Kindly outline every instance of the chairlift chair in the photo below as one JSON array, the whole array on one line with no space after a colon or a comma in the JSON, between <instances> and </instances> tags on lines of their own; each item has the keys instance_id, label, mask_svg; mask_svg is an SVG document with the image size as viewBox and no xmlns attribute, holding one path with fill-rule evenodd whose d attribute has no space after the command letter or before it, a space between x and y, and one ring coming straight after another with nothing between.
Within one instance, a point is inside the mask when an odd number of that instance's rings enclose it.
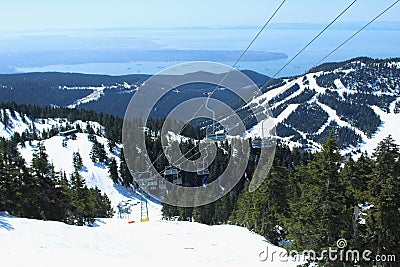
<instances>
[{"instance_id":1,"label":"chairlift chair","mask_svg":"<svg viewBox=\"0 0 400 267\"><path fill-rule=\"evenodd\" d=\"M175 184L179 185L183 184L182 178L179 175L179 171L178 169L171 166L170 166L166 168L163 173L165 179L168 180L168 178L172 177L172 181L174 185Z\"/></svg>"},{"instance_id":2,"label":"chairlift chair","mask_svg":"<svg viewBox=\"0 0 400 267\"><path fill-rule=\"evenodd\" d=\"M267 138L255 137L252 142L252 147L254 148L271 147L272 145L272 141Z\"/></svg>"},{"instance_id":3,"label":"chairlift chair","mask_svg":"<svg viewBox=\"0 0 400 267\"><path fill-rule=\"evenodd\" d=\"M208 177L210 173L209 170L206 166L208 166L208 164L203 162L203 163L198 165L197 168L197 173L198 177L201 179L201 185L203 185L203 186L208 184Z\"/></svg>"},{"instance_id":4,"label":"chairlift chair","mask_svg":"<svg viewBox=\"0 0 400 267\"><path fill-rule=\"evenodd\" d=\"M209 171L207 167L204 167L208 165L206 164L202 163L204 164L199 164L197 167L197 175L201 176L208 175L209 175Z\"/></svg>"},{"instance_id":5,"label":"chairlift chair","mask_svg":"<svg viewBox=\"0 0 400 267\"><path fill-rule=\"evenodd\" d=\"M265 128L264 125L266 122L270 124L273 123L272 119L270 118L267 120L263 120L261 123L261 136L255 137L252 141L252 147L254 148L271 147L272 147L273 144L271 139L269 136L269 130L273 127L266 128L267 134L264 133ZM272 125L267 125L267 127L270 126Z\"/></svg>"},{"instance_id":6,"label":"chairlift chair","mask_svg":"<svg viewBox=\"0 0 400 267\"><path fill-rule=\"evenodd\" d=\"M209 130L209 126L207 127L206 136L207 140L214 141L222 141L226 140L227 136L226 132L224 129L220 130L216 129L214 124L213 122L212 128L213 129Z\"/></svg>"},{"instance_id":7,"label":"chairlift chair","mask_svg":"<svg viewBox=\"0 0 400 267\"><path fill-rule=\"evenodd\" d=\"M152 176L151 172L135 172L137 173L133 173L134 180L138 183L140 187L145 188L151 190L157 190L157 181L153 175Z\"/></svg>"}]
</instances>

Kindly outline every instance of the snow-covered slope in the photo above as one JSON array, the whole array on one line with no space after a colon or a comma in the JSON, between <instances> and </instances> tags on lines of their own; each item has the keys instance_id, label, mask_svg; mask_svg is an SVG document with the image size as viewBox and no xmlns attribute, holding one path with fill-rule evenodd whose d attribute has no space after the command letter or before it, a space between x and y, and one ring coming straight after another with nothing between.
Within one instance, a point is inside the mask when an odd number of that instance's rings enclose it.
<instances>
[{"instance_id":1,"label":"snow-covered slope","mask_svg":"<svg viewBox=\"0 0 400 267\"><path fill-rule=\"evenodd\" d=\"M128 201L132 204L140 202L135 196L133 189L124 187L113 183L109 176L107 166L103 163L93 163L90 157L90 153L93 143L88 140L88 134L84 133L78 133L76 140L68 139L66 148L62 145L64 138L63 136L56 136L40 141L44 146L48 155L48 159L54 166L56 172L65 172L68 177L74 170L72 160L74 152L79 152L82 158L84 166L80 172L89 187L97 187L108 196L115 211L117 211L116 206L122 201ZM8 119L7 128L0 121L0 136L8 139L16 133L30 132L35 131L38 136L45 131L52 129L59 129L68 125L75 128L79 126L81 129L85 129L88 124L97 132L104 133L103 127L98 122L84 122L79 120L74 122L70 122L64 118L49 118L32 120L29 116L14 112L8 110L0 110L0 119L6 112ZM38 141L25 142L25 146L19 146L19 150L28 165L31 163L34 151L38 145ZM96 136L97 141L103 144L106 150L108 158L115 158L118 166L120 162L120 155L121 145L117 144L113 151L109 151L107 144L108 140L101 136ZM148 203L150 220L156 220L161 218L161 205L150 202ZM131 205L131 211L130 218L134 220L140 221L140 205ZM116 212L115 216L119 215Z\"/></svg>"},{"instance_id":2,"label":"snow-covered slope","mask_svg":"<svg viewBox=\"0 0 400 267\"><path fill-rule=\"evenodd\" d=\"M1 266L145 266L296 266L296 262L279 260L278 255L284 250L270 244L264 238L241 227L225 225L209 226L191 222L163 221L156 221L128 224L128 220L118 219L105 219L97 220L94 227L80 227L67 225L59 222L50 222L28 219L16 218L0 213L0 258ZM275 250L275 260L262 262L259 257L260 252L268 250L270 257Z\"/></svg>"},{"instance_id":3,"label":"snow-covered slope","mask_svg":"<svg viewBox=\"0 0 400 267\"><path fill-rule=\"evenodd\" d=\"M397 67L400 59L386 60L376 60L365 58L360 58L344 62L327 64L317 67L303 76L283 79L280 84L265 88L265 93L251 101L248 105L257 110L271 109L274 116L277 132L277 137L292 146L301 146L306 148L317 149L321 147L319 143L326 139L330 130L334 131L341 146L345 152L356 151L367 151L370 155L379 142L390 134L396 140L400 140L400 128L395 125L400 125L400 71ZM245 136L256 136L260 134L260 124L253 126Z\"/></svg>"},{"instance_id":4,"label":"snow-covered slope","mask_svg":"<svg viewBox=\"0 0 400 267\"><path fill-rule=\"evenodd\" d=\"M93 92L87 96L83 98L76 100L73 104L69 105L68 104L68 108L75 108L80 105L83 104L85 104L93 101L97 101L100 97L104 95L104 91L105 87L103 86L101 87L89 87L84 89L88 89L93 90Z\"/></svg>"},{"instance_id":5,"label":"snow-covered slope","mask_svg":"<svg viewBox=\"0 0 400 267\"><path fill-rule=\"evenodd\" d=\"M132 189L115 184L109 177L107 166L103 163L93 163L90 157L90 152L93 144L88 139L88 134L78 132L76 140L68 140L65 148L62 144L64 137L60 136L55 136L51 138L41 141L45 148L50 162L54 165L56 171L64 172L68 175L73 172L72 156L74 152L80 152L84 166L80 172L89 187L97 187L108 196L115 210L119 202L128 200L139 201L133 195ZM20 152L28 164L31 162L33 153L39 142L34 140L31 145L26 141L25 146L20 148ZM107 146L107 139L103 137L97 136L98 142L102 143L106 149L108 158L114 157L119 165L120 149L120 145L117 145L113 152L110 152ZM149 215L150 219L157 219L161 218L161 206L150 202L149 209ZM133 219L139 220L140 216L140 205L134 205L132 212Z\"/></svg>"},{"instance_id":6,"label":"snow-covered slope","mask_svg":"<svg viewBox=\"0 0 400 267\"><path fill-rule=\"evenodd\" d=\"M103 128L99 123L95 122L85 122L78 120L74 122L70 122L64 118L41 118L33 119L25 114L21 114L18 112L7 109L0 109L0 137L8 139L16 133L21 134L26 131L31 132L35 131L39 136L43 131L48 131L53 128L57 129L61 127L66 127L68 123L72 127L78 126L82 129L85 129L88 123L96 132L100 129L100 132L104 132ZM3 120L5 113L8 119L7 124L8 125L4 125Z\"/></svg>"}]
</instances>

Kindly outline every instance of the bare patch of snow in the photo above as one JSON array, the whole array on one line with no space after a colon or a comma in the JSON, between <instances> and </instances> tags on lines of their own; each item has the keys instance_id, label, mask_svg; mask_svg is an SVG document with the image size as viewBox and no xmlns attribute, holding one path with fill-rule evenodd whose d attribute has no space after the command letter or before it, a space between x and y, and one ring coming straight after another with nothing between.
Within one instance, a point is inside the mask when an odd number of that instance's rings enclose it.
<instances>
[{"instance_id":1,"label":"bare patch of snow","mask_svg":"<svg viewBox=\"0 0 400 267\"><path fill-rule=\"evenodd\" d=\"M104 86L100 87L86 88L87 89L93 89L93 92L87 96L83 98L77 100L73 103L72 104L67 106L69 108L75 108L80 105L83 104L88 103L93 101L97 101L103 94L104 96L104 91L105 87Z\"/></svg>"}]
</instances>

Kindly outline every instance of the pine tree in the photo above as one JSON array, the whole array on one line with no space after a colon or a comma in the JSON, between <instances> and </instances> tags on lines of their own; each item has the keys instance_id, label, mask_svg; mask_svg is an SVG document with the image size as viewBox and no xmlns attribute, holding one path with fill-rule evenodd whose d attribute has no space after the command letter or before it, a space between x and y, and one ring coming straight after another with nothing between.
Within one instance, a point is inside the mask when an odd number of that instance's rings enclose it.
<instances>
[{"instance_id":1,"label":"pine tree","mask_svg":"<svg viewBox=\"0 0 400 267\"><path fill-rule=\"evenodd\" d=\"M9 153L4 153L2 149L0 149L0 210L4 210L16 215L21 215L20 211L23 206L23 195L24 179L27 173L24 160L18 155L16 157L12 157Z\"/></svg>"},{"instance_id":2,"label":"pine tree","mask_svg":"<svg viewBox=\"0 0 400 267\"><path fill-rule=\"evenodd\" d=\"M265 180L255 192L248 192L248 183L246 183L244 191L240 196L237 203L237 206L232 217L232 220L240 225L244 225L267 238L271 243L278 245L280 241L284 238L284 233L278 229L282 226L283 218L287 216L289 207L288 200L288 170L283 167L273 166Z\"/></svg>"},{"instance_id":3,"label":"pine tree","mask_svg":"<svg viewBox=\"0 0 400 267\"><path fill-rule=\"evenodd\" d=\"M338 150L338 145L331 134L323 146L322 150L315 155L315 159L308 164L300 168L299 173L304 181L300 186L301 192L299 199L290 200L291 215L289 220L285 223L289 234L288 238L293 241L296 248L305 249L312 249L316 251L320 251L329 247L334 247L337 240L341 238L347 239L350 231L352 215L353 210L346 209L345 189L344 185L340 182L339 172L342 159Z\"/></svg>"},{"instance_id":4,"label":"pine tree","mask_svg":"<svg viewBox=\"0 0 400 267\"><path fill-rule=\"evenodd\" d=\"M368 186L370 194L370 202L374 205L368 211L366 218L367 236L369 247L377 254L388 254L400 255L400 245L399 247L400 233L399 229L400 221L399 211L400 203L400 164L399 160L400 156L399 148L390 135L377 145L378 146L373 154L375 165L372 178ZM378 265L383 263L377 263Z\"/></svg>"},{"instance_id":5,"label":"pine tree","mask_svg":"<svg viewBox=\"0 0 400 267\"><path fill-rule=\"evenodd\" d=\"M35 175L36 175L41 178L44 178L46 174L48 174L50 170L48 162L48 156L46 152L44 145L40 142L39 141L37 149L34 150L33 158L32 160L31 167Z\"/></svg>"},{"instance_id":6,"label":"pine tree","mask_svg":"<svg viewBox=\"0 0 400 267\"><path fill-rule=\"evenodd\" d=\"M104 145L100 143L97 143L98 147L98 158L99 162L103 162L103 163L107 161L107 155Z\"/></svg>"},{"instance_id":7,"label":"pine tree","mask_svg":"<svg viewBox=\"0 0 400 267\"><path fill-rule=\"evenodd\" d=\"M3 112L2 123L4 124L4 128L5 130L8 126L9 117L6 111L7 110L3 110Z\"/></svg>"},{"instance_id":8,"label":"pine tree","mask_svg":"<svg viewBox=\"0 0 400 267\"><path fill-rule=\"evenodd\" d=\"M125 161L125 156L124 158L123 150L121 150L120 164L119 171L120 177L122 178L122 182L125 187L128 187L133 184L133 178Z\"/></svg>"},{"instance_id":9,"label":"pine tree","mask_svg":"<svg viewBox=\"0 0 400 267\"><path fill-rule=\"evenodd\" d=\"M90 158L91 158L93 162L102 162L102 163L106 162L107 158L107 154L105 150L104 145L99 142L96 139L93 143L92 148L90 152Z\"/></svg>"},{"instance_id":10,"label":"pine tree","mask_svg":"<svg viewBox=\"0 0 400 267\"><path fill-rule=\"evenodd\" d=\"M230 216L233 208L232 201L232 195L228 194L224 196L219 200L215 202L215 212L213 220L216 224L220 224L227 223Z\"/></svg>"},{"instance_id":11,"label":"pine tree","mask_svg":"<svg viewBox=\"0 0 400 267\"><path fill-rule=\"evenodd\" d=\"M60 178L58 185L59 195L59 199L60 211L62 214L62 221L68 224L74 224L74 220L73 209L72 205L71 205L73 197L73 193L71 189L71 186L67 177L65 173L63 173Z\"/></svg>"},{"instance_id":12,"label":"pine tree","mask_svg":"<svg viewBox=\"0 0 400 267\"><path fill-rule=\"evenodd\" d=\"M71 220L73 224L80 225L84 225L85 223L84 215L85 213L85 207L86 197L85 192L86 186L82 176L78 172L74 172L71 176L71 188L72 192L71 197L71 204L70 202L71 210L71 216L70 220Z\"/></svg>"},{"instance_id":13,"label":"pine tree","mask_svg":"<svg viewBox=\"0 0 400 267\"><path fill-rule=\"evenodd\" d=\"M97 149L96 143L93 143L91 150L89 154L92 161L93 162L95 163L98 162L98 147Z\"/></svg>"},{"instance_id":14,"label":"pine tree","mask_svg":"<svg viewBox=\"0 0 400 267\"><path fill-rule=\"evenodd\" d=\"M368 182L371 178L374 166L374 162L365 154L362 154L359 159L355 161L350 157L348 161L341 172L341 176L346 187L346 198L348 201L349 205L362 204L367 202L368 196Z\"/></svg>"},{"instance_id":15,"label":"pine tree","mask_svg":"<svg viewBox=\"0 0 400 267\"><path fill-rule=\"evenodd\" d=\"M74 171L77 172L75 171L80 171L82 169L83 165L83 161L81 156L79 152L74 152L73 155L73 163Z\"/></svg>"},{"instance_id":16,"label":"pine tree","mask_svg":"<svg viewBox=\"0 0 400 267\"><path fill-rule=\"evenodd\" d=\"M88 136L87 136L89 141L94 143L95 142L97 141L96 136L93 134L88 134Z\"/></svg>"},{"instance_id":17,"label":"pine tree","mask_svg":"<svg viewBox=\"0 0 400 267\"><path fill-rule=\"evenodd\" d=\"M108 170L109 176L115 184L118 184L119 182L118 168L117 163L114 157L110 160L110 161L108 165Z\"/></svg>"},{"instance_id":18,"label":"pine tree","mask_svg":"<svg viewBox=\"0 0 400 267\"><path fill-rule=\"evenodd\" d=\"M114 151L114 147L115 149L116 145L115 141L109 139L107 143L107 145L109 149L110 153L113 153Z\"/></svg>"},{"instance_id":19,"label":"pine tree","mask_svg":"<svg viewBox=\"0 0 400 267\"><path fill-rule=\"evenodd\" d=\"M90 135L94 135L95 133L94 129L92 127L89 122L86 124L86 132Z\"/></svg>"}]
</instances>

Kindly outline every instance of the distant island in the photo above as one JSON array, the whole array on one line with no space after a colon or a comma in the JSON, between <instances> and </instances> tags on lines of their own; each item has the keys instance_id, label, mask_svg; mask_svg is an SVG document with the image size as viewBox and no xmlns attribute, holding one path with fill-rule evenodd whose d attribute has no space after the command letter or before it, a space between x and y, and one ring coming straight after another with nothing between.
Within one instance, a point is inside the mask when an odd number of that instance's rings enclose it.
<instances>
[{"instance_id":1,"label":"distant island","mask_svg":"<svg viewBox=\"0 0 400 267\"><path fill-rule=\"evenodd\" d=\"M11 54L3 58L0 62L0 73L13 73L15 68L20 68L43 67L53 65L69 65L95 63L115 63L138 62L176 62L199 61L210 61L223 62L236 61L243 52L238 50L149 50L119 49L106 48L102 49L72 50L35 51L24 53ZM248 51L241 60L241 62L251 61L256 62L285 59L289 56L284 53L260 51Z\"/></svg>"}]
</instances>

